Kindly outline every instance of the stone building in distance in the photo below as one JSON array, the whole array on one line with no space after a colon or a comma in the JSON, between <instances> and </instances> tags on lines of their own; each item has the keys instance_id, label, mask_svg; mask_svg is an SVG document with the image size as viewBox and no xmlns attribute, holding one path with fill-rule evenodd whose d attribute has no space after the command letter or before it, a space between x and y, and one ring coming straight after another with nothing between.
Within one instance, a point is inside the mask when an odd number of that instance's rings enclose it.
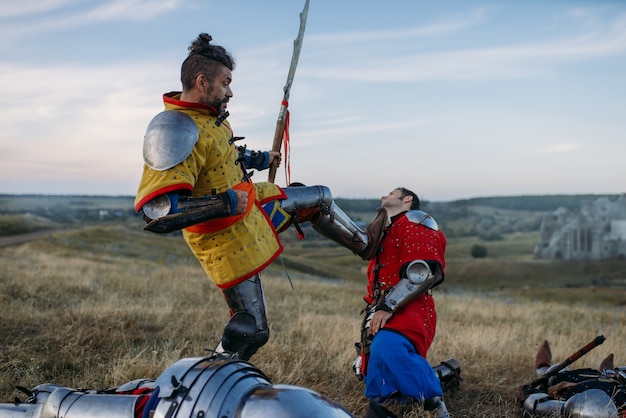
<instances>
[{"instance_id":1,"label":"stone building in distance","mask_svg":"<svg viewBox=\"0 0 626 418\"><path fill-rule=\"evenodd\" d=\"M539 243L535 246L534 257L538 259L589 260L619 259L626 260L626 195L621 195L617 200L611 201L607 198L603 197L593 201L585 201L581 203L580 211L576 214L562 207L552 212L544 215L540 229L541 233Z\"/></svg>"}]
</instances>

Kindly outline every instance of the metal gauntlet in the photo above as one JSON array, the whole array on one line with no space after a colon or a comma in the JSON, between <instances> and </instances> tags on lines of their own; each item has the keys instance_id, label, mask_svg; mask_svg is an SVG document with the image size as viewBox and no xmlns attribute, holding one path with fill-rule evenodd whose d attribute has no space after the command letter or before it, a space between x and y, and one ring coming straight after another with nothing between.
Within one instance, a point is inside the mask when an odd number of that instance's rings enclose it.
<instances>
[{"instance_id":1,"label":"metal gauntlet","mask_svg":"<svg viewBox=\"0 0 626 418\"><path fill-rule=\"evenodd\" d=\"M439 272L433 273L428 263L423 260L414 260L401 270L401 279L389 293L385 297L383 307L390 312L395 312L412 300L431 289L438 280L438 276Z\"/></svg>"}]
</instances>

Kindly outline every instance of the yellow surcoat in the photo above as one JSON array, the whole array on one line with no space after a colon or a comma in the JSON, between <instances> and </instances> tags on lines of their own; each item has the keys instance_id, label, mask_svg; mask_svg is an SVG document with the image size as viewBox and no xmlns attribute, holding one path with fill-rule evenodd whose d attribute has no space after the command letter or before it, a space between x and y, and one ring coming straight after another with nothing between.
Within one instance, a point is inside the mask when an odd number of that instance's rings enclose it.
<instances>
[{"instance_id":1,"label":"yellow surcoat","mask_svg":"<svg viewBox=\"0 0 626 418\"><path fill-rule=\"evenodd\" d=\"M135 201L135 207L138 212L146 202L161 194L177 190L185 191L196 197L219 193L235 187L240 189L243 177L242 166L235 161L240 157L236 146L229 140L234 136L227 120L216 125L217 117L213 108L197 104L179 101L179 95L170 93L163 96L166 110L177 110L188 114L198 127L199 137L191 153L186 159L170 169L159 171L153 169L144 164L142 176ZM268 182L255 183L256 200L248 212L234 223L220 229L202 233L183 230L183 237L209 277L218 287L227 288L248 278L261 271L279 255L282 249L277 233L261 205L270 201L286 197L278 186Z\"/></svg>"}]
</instances>

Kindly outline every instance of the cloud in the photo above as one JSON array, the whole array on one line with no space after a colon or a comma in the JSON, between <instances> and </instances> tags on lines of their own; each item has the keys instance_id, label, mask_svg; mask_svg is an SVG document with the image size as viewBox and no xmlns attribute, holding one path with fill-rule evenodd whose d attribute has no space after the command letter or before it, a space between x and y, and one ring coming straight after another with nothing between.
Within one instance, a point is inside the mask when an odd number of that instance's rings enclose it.
<instances>
[{"instance_id":1,"label":"cloud","mask_svg":"<svg viewBox=\"0 0 626 418\"><path fill-rule=\"evenodd\" d=\"M70 5L77 2L77 0L5 0L0 5L0 15L3 19L28 16L29 15L45 13L57 9Z\"/></svg>"},{"instance_id":2,"label":"cloud","mask_svg":"<svg viewBox=\"0 0 626 418\"><path fill-rule=\"evenodd\" d=\"M553 154L569 152L573 151L580 148L580 144L568 143L560 143L562 144L557 144L537 150L536 153L541 154Z\"/></svg>"},{"instance_id":3,"label":"cloud","mask_svg":"<svg viewBox=\"0 0 626 418\"><path fill-rule=\"evenodd\" d=\"M87 27L92 24L113 21L131 21L135 22L149 20L166 13L190 6L182 0L115 0L100 2L84 2L73 0L52 0L40 1L27 0L19 2L13 1L0 6L0 23L0 45L9 46L20 38L31 37L42 33L67 31L74 28Z\"/></svg>"},{"instance_id":4,"label":"cloud","mask_svg":"<svg viewBox=\"0 0 626 418\"><path fill-rule=\"evenodd\" d=\"M96 66L92 67L60 66L43 68L12 65L0 65L0 78L3 82L4 93L0 98L0 105L5 109L0 117L0 129L2 133L0 163L0 177L22 181L31 178L54 180L60 185L81 181L85 177L116 178L137 170L140 161L143 134L149 120L162 109L159 99L161 92L152 86L165 84L164 79L171 80L175 75L157 71L145 72L143 63L106 67ZM162 63L154 63L154 68L170 68ZM133 74L143 74L140 79Z\"/></svg>"},{"instance_id":5,"label":"cloud","mask_svg":"<svg viewBox=\"0 0 626 418\"><path fill-rule=\"evenodd\" d=\"M416 28L383 32L364 32L335 34L331 36L312 40L314 52L306 52L314 57L308 61L321 64L309 64L300 71L309 77L330 80L365 82L401 83L431 80L473 80L525 78L548 71L547 64L565 61L582 61L598 57L622 54L626 51L626 14L620 14L600 27L583 24L577 27L579 32L557 39L525 44L515 44L448 50L433 52L414 52L409 49L400 52L392 46L387 46L388 40L405 38L403 44L407 44L406 39L424 33L437 33L432 30ZM358 40L372 43L370 48L351 48L350 45ZM461 24L450 24L450 28L464 28ZM495 39L491 42L503 44L504 40ZM333 45L326 47L331 38Z\"/></svg>"},{"instance_id":6,"label":"cloud","mask_svg":"<svg viewBox=\"0 0 626 418\"><path fill-rule=\"evenodd\" d=\"M315 44L324 49L339 44L344 47L350 44L361 44L370 42L374 42L405 41L412 39L429 38L450 35L471 27L475 26L484 20L485 15L488 10L487 8L478 8L469 12L463 13L462 17L453 17L443 21L422 26L388 30L377 30L336 33L314 34L307 37L306 42Z\"/></svg>"}]
</instances>

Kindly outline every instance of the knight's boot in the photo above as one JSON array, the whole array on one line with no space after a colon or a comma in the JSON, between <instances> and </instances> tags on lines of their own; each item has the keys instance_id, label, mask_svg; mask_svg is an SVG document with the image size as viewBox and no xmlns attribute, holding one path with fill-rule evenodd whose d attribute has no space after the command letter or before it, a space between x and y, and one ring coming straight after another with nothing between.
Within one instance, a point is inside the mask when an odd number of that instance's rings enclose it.
<instances>
[{"instance_id":1,"label":"knight's boot","mask_svg":"<svg viewBox=\"0 0 626 418\"><path fill-rule=\"evenodd\" d=\"M222 338L217 347L213 350L217 356L222 356L236 358L247 361L255 354L257 350L269 340L269 328L267 322L265 308L265 300L261 283L260 277L258 274L229 288L223 289L224 296L232 314L231 318L225 326Z\"/></svg>"},{"instance_id":2,"label":"knight's boot","mask_svg":"<svg viewBox=\"0 0 626 418\"><path fill-rule=\"evenodd\" d=\"M397 415L392 412L383 406L371 400L363 418L398 418Z\"/></svg>"},{"instance_id":3,"label":"knight's boot","mask_svg":"<svg viewBox=\"0 0 626 418\"><path fill-rule=\"evenodd\" d=\"M611 353L601 362L599 369L601 372L608 371L613 371L615 370L614 361L614 355L615 354Z\"/></svg>"},{"instance_id":4,"label":"knight's boot","mask_svg":"<svg viewBox=\"0 0 626 418\"><path fill-rule=\"evenodd\" d=\"M537 353L536 358L536 372L539 377L546 373L551 365L552 361L552 355L550 347L548 341L545 339L542 345Z\"/></svg>"},{"instance_id":5,"label":"knight's boot","mask_svg":"<svg viewBox=\"0 0 626 418\"><path fill-rule=\"evenodd\" d=\"M425 416L429 418L450 418L450 416L442 397L441 396L428 399L424 402L424 406Z\"/></svg>"},{"instance_id":6,"label":"knight's boot","mask_svg":"<svg viewBox=\"0 0 626 418\"><path fill-rule=\"evenodd\" d=\"M364 231L360 228L337 206L332 197L330 190L325 186L300 186L284 188L288 198L281 203L283 209L294 216L297 221L310 221L314 229L323 236L347 248L365 260L372 259L378 247L387 218L386 211L380 207L375 218Z\"/></svg>"}]
</instances>

